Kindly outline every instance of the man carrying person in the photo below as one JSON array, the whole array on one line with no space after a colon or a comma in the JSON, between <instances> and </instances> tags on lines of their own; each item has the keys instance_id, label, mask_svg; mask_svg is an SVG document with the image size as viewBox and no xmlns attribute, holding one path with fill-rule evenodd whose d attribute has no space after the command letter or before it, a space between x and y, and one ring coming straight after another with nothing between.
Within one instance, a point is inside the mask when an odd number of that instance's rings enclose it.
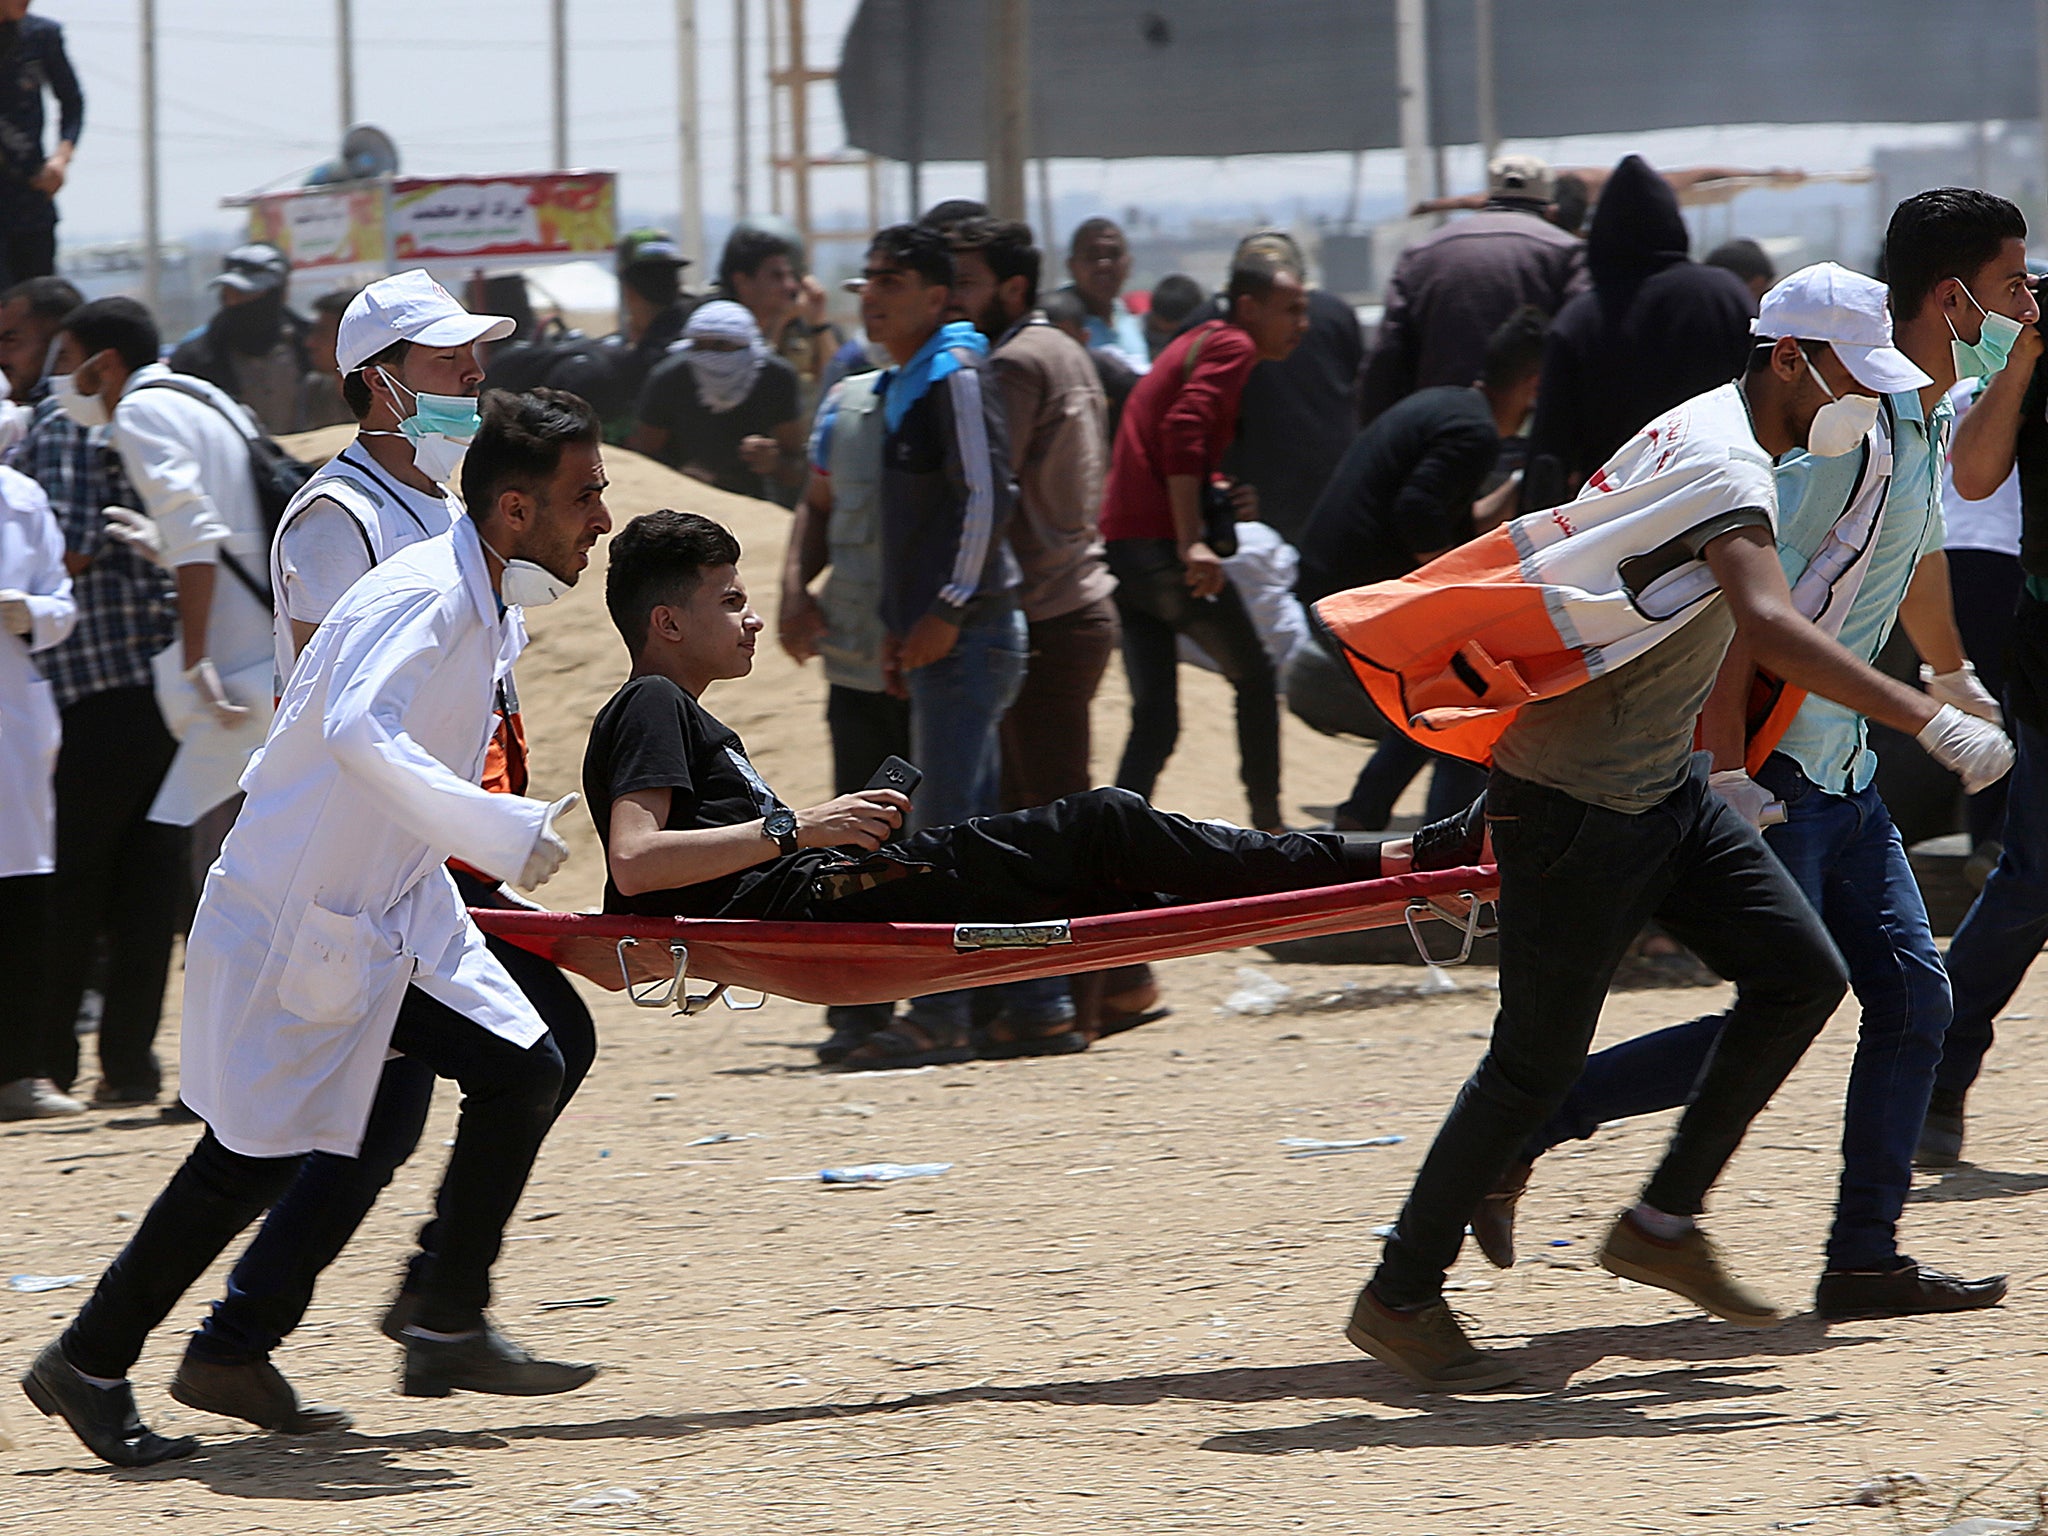
<instances>
[{"instance_id":1,"label":"man carrying person","mask_svg":"<svg viewBox=\"0 0 2048 1536\"><path fill-rule=\"evenodd\" d=\"M990 814L1000 807L999 726L1025 675L1027 627L1017 597L1020 573L1007 536L1015 496L999 391L988 379L988 341L969 321L952 320L955 262L945 234L919 223L879 231L868 251L860 304L867 335L894 359L878 384L885 421L880 498L885 675L907 692L911 708L912 759L924 773L912 823L920 827ZM843 1063L850 1071L963 1060L972 1055L970 992L960 991L913 999L906 1014L849 1052Z\"/></svg>"},{"instance_id":2,"label":"man carrying person","mask_svg":"<svg viewBox=\"0 0 2048 1536\"><path fill-rule=\"evenodd\" d=\"M1115 782L1149 799L1177 740L1179 728L1177 636L1187 633L1215 660L1235 691L1238 749L1251 826L1270 831L1281 827L1279 721L1274 671L1256 629L1209 539L1204 508L1226 449L1235 436L1239 399L1257 362L1287 358L1307 330L1307 301L1301 272L1265 254L1252 252L1233 267L1225 296L1228 317L1193 327L1165 349L1132 393L1119 427L1106 486L1101 523L1122 626L1122 649L1131 692L1131 727Z\"/></svg>"},{"instance_id":3,"label":"man carrying person","mask_svg":"<svg viewBox=\"0 0 2048 1536\"><path fill-rule=\"evenodd\" d=\"M1821 918L1845 963L1862 1012L1845 1107L1840 1188L1814 1308L1826 1320L1955 1311L1993 1305L2006 1294L2005 1277L1964 1281L1900 1255L1896 1231L1912 1181L1912 1157L1951 1017L1950 986L1903 843L1872 781L1877 767L1861 715L1821 697L1806 696L1766 757L1744 740L1757 676L1738 640L1707 710L1702 737L1717 761L1716 789L1767 825L1763 836ZM1976 682L1958 638L1941 546L1940 468L1956 364L1935 290L1950 283L1983 295L1988 311L2029 323L2039 315L2026 279L2022 217L2011 204L1984 193L1947 189L1911 197L1894 212L1884 249L1899 348L1931 382L1906 389L1871 371L1853 347L1836 350L1864 387L1881 392L1887 410L1862 454L1794 456L1777 469L1780 560L1802 610L1816 614L1859 661L1873 662L1897 620L1933 669L1931 696L1995 723L1998 705ZM1565 1138L1590 1136L1602 1122L1683 1104L1718 1041L1723 1018L1712 1016L1621 1043L1590 1058L1578 1083L1473 1218L1474 1236L1492 1263L1512 1264L1514 1208L1536 1157ZM1861 315L1871 337L1884 333L1886 286L1828 263L1793 274L1765 295L1756 331L1758 348L1811 329L1823 314ZM1836 551L1865 551L1844 567Z\"/></svg>"},{"instance_id":4,"label":"man carrying person","mask_svg":"<svg viewBox=\"0 0 2048 1536\"><path fill-rule=\"evenodd\" d=\"M493 397L468 486L468 517L381 563L345 594L305 648L247 784L248 800L211 875L188 944L183 1086L208 1129L65 1334L41 1351L22 1383L33 1404L63 1419L102 1460L133 1467L193 1453L196 1441L155 1436L140 1421L126 1376L149 1333L227 1244L290 1186L307 1152L358 1153L389 1049L460 1082L464 1103L439 1201L440 1238L404 1333L404 1394L441 1397L457 1389L529 1396L575 1389L594 1368L534 1360L489 1324L490 1269L558 1102L563 1060L544 1023L483 942L442 862L450 857L531 888L555 873L568 852L552 825L574 796L549 805L477 786L495 717L491 700L521 646L518 607L573 586L608 526L598 420L580 399L553 393Z\"/></svg>"},{"instance_id":5,"label":"man carrying person","mask_svg":"<svg viewBox=\"0 0 2048 1536\"><path fill-rule=\"evenodd\" d=\"M1470 385L1420 389L1380 415L1356 437L1308 520L1301 538L1296 593L1310 606L1335 592L1397 578L1497 525L1516 508L1520 476L1513 474L1482 496L1507 440L1517 432L1533 406L1542 365L1545 321L1532 306L1510 317L1490 340L1481 375ZM1426 748L1386 724L1359 689L1345 662L1325 644L1300 645L1283 679L1290 709L1323 733L1377 736L1380 742L1332 819L1338 831L1379 830L1387 825L1398 797L1433 757ZM1437 753L1424 819L1448 816L1484 791L1484 772L1471 764Z\"/></svg>"},{"instance_id":6,"label":"man carrying person","mask_svg":"<svg viewBox=\"0 0 2048 1536\"><path fill-rule=\"evenodd\" d=\"M1470 756L1491 748L1493 772L1484 804L1501 880L1501 1003L1490 1046L1427 1153L1376 1272L1355 1301L1347 1337L1425 1390L1475 1390L1515 1379L1515 1363L1476 1350L1441 1298L1444 1279L1477 1208L1576 1082L1611 978L1642 924L1653 916L1737 989L1666 1155L1636 1204L1614 1223L1597 1258L1611 1273L1669 1290L1740 1326L1772 1326L1780 1311L1732 1277L1693 1219L1741 1138L1843 997L1844 964L1797 883L1745 816L1709 788L1709 762L1693 753L1695 723L1733 640L1772 675L1909 733L1973 786L2006 771L2011 749L1998 729L1872 670L1799 613L1776 555L1773 459L1798 448L1837 454L1859 448L1881 392L1924 387L1930 380L1892 347L1880 314L1827 306L1798 316L1741 377L1656 419L1601 468L1571 508L1529 514L1401 581L1327 599L1317 610L1358 662L1361 679L1413 729L1433 729Z\"/></svg>"},{"instance_id":7,"label":"man carrying person","mask_svg":"<svg viewBox=\"0 0 2048 1536\"><path fill-rule=\"evenodd\" d=\"M16 400L34 402L27 431L9 461L43 487L63 536L79 621L69 637L37 657L63 723L55 770L55 870L43 899L48 922L41 949L42 987L22 1007L48 1091L12 1083L0 1089L0 1116L11 1118L68 1113L79 1062L78 1015L102 944L120 961L105 968L96 1041L103 1090L126 1101L122 1086L155 1078L153 1054L176 931L188 906L184 831L147 816L177 748L157 706L151 662L174 638L175 615L171 577L160 565L107 533L103 508L136 504L102 428L81 427L60 409L43 373L63 321L82 301L65 280L41 276L0 294L0 364Z\"/></svg>"}]
</instances>

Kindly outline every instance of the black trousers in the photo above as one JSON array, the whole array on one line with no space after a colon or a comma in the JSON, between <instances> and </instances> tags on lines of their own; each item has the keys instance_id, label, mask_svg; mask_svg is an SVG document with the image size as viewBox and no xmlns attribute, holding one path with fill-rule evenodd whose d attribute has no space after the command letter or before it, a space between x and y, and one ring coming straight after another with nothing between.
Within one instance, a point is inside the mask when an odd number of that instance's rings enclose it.
<instances>
[{"instance_id":1,"label":"black trousers","mask_svg":"<svg viewBox=\"0 0 2048 1536\"><path fill-rule=\"evenodd\" d=\"M832 750L835 795L849 794L864 787L887 758L899 755L907 760L911 754L910 701L884 693L873 693L834 684L828 688L826 715ZM825 1013L827 1029L872 1031L886 1026L894 1013L894 1003L827 1006Z\"/></svg>"},{"instance_id":2,"label":"black trousers","mask_svg":"<svg viewBox=\"0 0 2048 1536\"><path fill-rule=\"evenodd\" d=\"M46 874L0 877L0 977L8 977L7 994L0 998L0 1084L51 1075L36 1019L37 982L44 959L48 891L54 877Z\"/></svg>"},{"instance_id":3,"label":"black trousers","mask_svg":"<svg viewBox=\"0 0 2048 1536\"><path fill-rule=\"evenodd\" d=\"M1757 831L1709 789L1703 753L1683 786L1647 813L1625 815L1495 771L1488 788L1486 812L1501 878L1500 1003L1488 1051L1461 1089L1419 1172L1372 1283L1383 1301L1402 1307L1436 1299L1474 1211L1577 1081L1613 974L1644 922L1653 917L1737 989L1715 1046L1661 1164L1642 1193L1647 1204L1673 1215L1695 1215L1745 1133L1842 999L1847 971L1818 916Z\"/></svg>"},{"instance_id":4,"label":"black trousers","mask_svg":"<svg viewBox=\"0 0 2048 1536\"><path fill-rule=\"evenodd\" d=\"M320 1275L344 1249L396 1173L417 1148L431 1104L436 1074L425 1062L399 1055L386 1063L359 1153L354 1159L326 1153L309 1154L230 1273L225 1293L193 1336L192 1351L202 1357L229 1363L266 1358L303 1319ZM593 1064L597 1044L591 1015L565 974L544 959L494 936L485 941L539 1013L563 1059L563 1076L551 1119L559 1117ZM448 1187L445 1181L436 1194L436 1216L424 1225L401 1286L408 1291L421 1291L440 1246L447 1216ZM457 871L457 884L470 906L506 906L496 887Z\"/></svg>"},{"instance_id":5,"label":"black trousers","mask_svg":"<svg viewBox=\"0 0 2048 1536\"><path fill-rule=\"evenodd\" d=\"M392 1046L436 1074L457 1080L463 1091L462 1110L440 1200L436 1253L420 1287L419 1325L434 1331L457 1332L476 1326L490 1297L489 1273L554 1112L563 1079L562 1056L549 1036L524 1049L502 1039L412 987L401 1005ZM125 1378L153 1329L234 1238L288 1189L305 1159L248 1157L225 1148L209 1129L162 1192L61 1341L72 1366L93 1377Z\"/></svg>"},{"instance_id":6,"label":"black trousers","mask_svg":"<svg viewBox=\"0 0 2048 1536\"><path fill-rule=\"evenodd\" d=\"M1234 689L1240 772L1254 825L1279 824L1280 764L1278 687L1272 665L1243 601L1228 581L1214 599L1194 599L1184 582L1185 569L1172 540L1122 539L1107 544L1107 560L1119 583L1115 598L1121 622L1121 642L1132 703L1131 727L1117 775L1117 784L1149 799L1177 742L1179 722L1177 637L1185 632L1208 653Z\"/></svg>"},{"instance_id":7,"label":"black trousers","mask_svg":"<svg viewBox=\"0 0 2048 1536\"><path fill-rule=\"evenodd\" d=\"M914 832L893 845L905 860L932 865L931 872L913 875L835 900L814 899L798 916L842 921L1017 922L1145 909L1161 904L1163 893L1184 902L1222 900L1376 878L1380 871L1379 846L1351 844L1333 834L1291 832L1271 835L1158 811L1130 790L1095 789L1042 806Z\"/></svg>"},{"instance_id":8,"label":"black trousers","mask_svg":"<svg viewBox=\"0 0 2048 1536\"><path fill-rule=\"evenodd\" d=\"M1947 552L1956 618L1966 654L1971 658L1985 687L1997 698L2004 700L2007 655L2013 632L2017 606L2026 579L2018 557L1988 550L1951 550ZM1967 823L1973 844L2001 840L2010 778L2008 774L1967 800Z\"/></svg>"},{"instance_id":9,"label":"black trousers","mask_svg":"<svg viewBox=\"0 0 2048 1536\"><path fill-rule=\"evenodd\" d=\"M164 725L151 688L135 687L103 691L77 700L62 712L63 737L54 774L56 810L56 870L49 887L43 984L32 1028L38 1074L69 1088L80 1067L75 1022L102 938L110 953L98 1039L100 1074L110 1085L154 1091L161 1083L154 1049L174 936L190 901L186 886L184 830L145 819L177 747Z\"/></svg>"},{"instance_id":10,"label":"black trousers","mask_svg":"<svg viewBox=\"0 0 2048 1536\"><path fill-rule=\"evenodd\" d=\"M54 272L55 264L57 214L54 200L21 182L0 181L0 288Z\"/></svg>"}]
</instances>

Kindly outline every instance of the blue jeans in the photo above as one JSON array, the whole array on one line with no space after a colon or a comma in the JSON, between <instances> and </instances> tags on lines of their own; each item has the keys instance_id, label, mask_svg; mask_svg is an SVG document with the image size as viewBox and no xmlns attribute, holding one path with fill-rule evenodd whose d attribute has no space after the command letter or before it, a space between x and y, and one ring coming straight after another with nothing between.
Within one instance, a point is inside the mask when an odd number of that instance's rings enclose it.
<instances>
[{"instance_id":1,"label":"blue jeans","mask_svg":"<svg viewBox=\"0 0 2048 1536\"><path fill-rule=\"evenodd\" d=\"M2006 1007L2048 936L2048 798L2048 735L2023 721L2008 719L2018 755L2009 775L2001 858L1953 938L1948 951L1950 972L1955 984L1954 1022L1947 1034L1935 1084L1945 1094L1961 1095L1972 1085L1994 1040L1994 1017Z\"/></svg>"},{"instance_id":2,"label":"blue jeans","mask_svg":"<svg viewBox=\"0 0 2048 1536\"><path fill-rule=\"evenodd\" d=\"M954 824L1000 810L1000 723L1022 685L1028 655L1027 620L1013 602L984 598L985 608L968 616L950 653L939 661L905 674L911 707L911 758L924 775L913 800L909 831ZM910 1015L935 1031L964 1031L969 1024L971 989L911 999Z\"/></svg>"},{"instance_id":3,"label":"blue jeans","mask_svg":"<svg viewBox=\"0 0 2048 1536\"><path fill-rule=\"evenodd\" d=\"M1765 841L1818 913L1848 968L1850 984L1862 1008L1846 1099L1837 1208L1825 1255L1829 1270L1878 1270L1899 1263L1895 1231L1912 1179L1911 1163L1951 1015L1950 989L1900 837L1874 788L1843 797L1813 787L1791 759L1774 754L1755 777L1787 805L1787 821L1764 831ZM1724 1019L1714 1015L1619 1044L1590 1058L1575 1089L1528 1150L1533 1156L1565 1139L1590 1136L1600 1123L1686 1104L1715 1053Z\"/></svg>"}]
</instances>

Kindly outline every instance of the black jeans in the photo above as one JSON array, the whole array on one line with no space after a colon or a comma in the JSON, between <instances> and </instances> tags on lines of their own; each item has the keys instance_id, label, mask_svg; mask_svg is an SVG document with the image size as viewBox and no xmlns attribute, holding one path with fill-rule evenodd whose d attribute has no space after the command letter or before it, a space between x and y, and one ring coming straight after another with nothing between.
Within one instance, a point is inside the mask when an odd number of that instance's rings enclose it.
<instances>
[{"instance_id":1,"label":"black jeans","mask_svg":"<svg viewBox=\"0 0 2048 1536\"><path fill-rule=\"evenodd\" d=\"M436 1074L424 1063L405 1055L387 1061L357 1157L310 1153L228 1276L226 1291L192 1338L194 1354L227 1363L265 1358L303 1319L321 1274L343 1250L395 1174L417 1148L431 1104ZM558 1118L592 1065L597 1045L590 1012L562 972L544 959L494 936L485 941L540 1015L562 1057L563 1075L552 1118ZM445 1182L436 1195L436 1216L422 1227L402 1284L403 1290L420 1291L440 1246L448 1193ZM492 885L457 871L465 901L474 906L506 906Z\"/></svg>"},{"instance_id":2,"label":"black jeans","mask_svg":"<svg viewBox=\"0 0 2048 1536\"><path fill-rule=\"evenodd\" d=\"M1846 993L1846 969L1821 921L1754 828L1710 791L1703 753L1683 786L1647 813L1625 815L1495 771L1487 793L1487 815L1501 876L1501 999L1488 1052L1461 1089L1421 1168L1373 1279L1374 1290L1391 1306L1417 1305L1437 1299L1472 1214L1578 1080L1612 975L1643 924L1653 917L1738 990L1662 1163L1642 1193L1647 1204L1673 1215L1694 1215L1747 1130Z\"/></svg>"},{"instance_id":3,"label":"black jeans","mask_svg":"<svg viewBox=\"0 0 2048 1536\"><path fill-rule=\"evenodd\" d=\"M1149 799L1176 743L1179 729L1177 636L1185 633L1207 652L1234 689L1241 776L1254 825L1279 824L1280 754L1277 680L1255 626L1236 591L1227 581L1216 598L1196 600L1185 585L1184 566L1171 539L1122 539L1107 544L1108 564L1120 583L1115 595L1122 627L1121 643L1132 701L1131 727L1117 775L1117 785Z\"/></svg>"},{"instance_id":4,"label":"black jeans","mask_svg":"<svg viewBox=\"0 0 2048 1536\"><path fill-rule=\"evenodd\" d=\"M1956 618L1966 654L1972 659L1983 685L1997 698L2004 700L2007 652L2012 637L2017 606L2025 578L2019 558L1992 550L1947 550ZM2011 776L2007 775L1966 800L1968 828L1973 844L2001 840Z\"/></svg>"},{"instance_id":5,"label":"black jeans","mask_svg":"<svg viewBox=\"0 0 2048 1536\"><path fill-rule=\"evenodd\" d=\"M457 1332L476 1326L489 1299L489 1273L552 1116L563 1079L562 1055L547 1035L526 1049L502 1039L412 987L401 1004L392 1047L463 1088L462 1111L439 1202L438 1249L420 1287L419 1325L433 1331ZM209 1129L163 1191L62 1339L65 1356L76 1369L96 1377L125 1378L149 1334L229 1243L288 1189L305 1159L245 1157L222 1146Z\"/></svg>"},{"instance_id":6,"label":"black jeans","mask_svg":"<svg viewBox=\"0 0 2048 1536\"><path fill-rule=\"evenodd\" d=\"M57 212L53 199L21 182L0 179L0 287L6 287L35 277L52 275L55 265Z\"/></svg>"},{"instance_id":7,"label":"black jeans","mask_svg":"<svg viewBox=\"0 0 2048 1536\"><path fill-rule=\"evenodd\" d=\"M36 1023L37 982L44 959L45 919L52 876L45 874L0 877L0 976L6 976L11 997L0 1003L0 1084L53 1075Z\"/></svg>"},{"instance_id":8,"label":"black jeans","mask_svg":"<svg viewBox=\"0 0 2048 1536\"><path fill-rule=\"evenodd\" d=\"M54 774L56 806L56 870L49 888L43 984L33 1027L41 1063L36 1072L68 1088L77 1078L79 1062L75 1021L102 936L111 952L98 1037L100 1073L110 1085L156 1091L161 1073L153 1051L175 933L188 905L185 830L145 819L176 749L149 687L105 690L77 700L62 712L63 737Z\"/></svg>"},{"instance_id":9,"label":"black jeans","mask_svg":"<svg viewBox=\"0 0 2048 1536\"><path fill-rule=\"evenodd\" d=\"M895 845L904 859L933 866L929 873L913 875L835 900L814 899L800 917L847 921L1020 922L1145 909L1161 904L1163 893L1184 902L1222 900L1376 878L1380 869L1378 844L1351 844L1333 834L1291 832L1271 835L1159 811L1126 789L1095 789L1034 808L914 832Z\"/></svg>"},{"instance_id":10,"label":"black jeans","mask_svg":"<svg viewBox=\"0 0 2048 1536\"><path fill-rule=\"evenodd\" d=\"M835 796L863 789L886 759L893 756L911 757L910 701L884 693L872 693L834 684L828 690L826 714L832 749ZM827 1006L825 1013L827 1029L871 1032L887 1026L894 1012L894 1003Z\"/></svg>"}]
</instances>

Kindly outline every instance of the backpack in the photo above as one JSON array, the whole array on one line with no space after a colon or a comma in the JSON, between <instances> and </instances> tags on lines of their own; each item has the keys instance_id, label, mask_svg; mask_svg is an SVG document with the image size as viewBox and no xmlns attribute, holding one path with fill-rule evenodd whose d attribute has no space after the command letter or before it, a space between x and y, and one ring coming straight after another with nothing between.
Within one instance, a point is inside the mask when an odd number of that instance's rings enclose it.
<instances>
[{"instance_id":1,"label":"backpack","mask_svg":"<svg viewBox=\"0 0 2048 1536\"><path fill-rule=\"evenodd\" d=\"M297 460L276 441L220 407L210 395L174 376L141 383L135 392L153 388L172 389L213 409L232 423L247 443L250 476L259 508L266 545L273 541L279 524L292 500L317 471L318 466ZM267 582L252 574L236 557L221 549L219 558L233 576L267 608L273 605L273 596Z\"/></svg>"}]
</instances>

